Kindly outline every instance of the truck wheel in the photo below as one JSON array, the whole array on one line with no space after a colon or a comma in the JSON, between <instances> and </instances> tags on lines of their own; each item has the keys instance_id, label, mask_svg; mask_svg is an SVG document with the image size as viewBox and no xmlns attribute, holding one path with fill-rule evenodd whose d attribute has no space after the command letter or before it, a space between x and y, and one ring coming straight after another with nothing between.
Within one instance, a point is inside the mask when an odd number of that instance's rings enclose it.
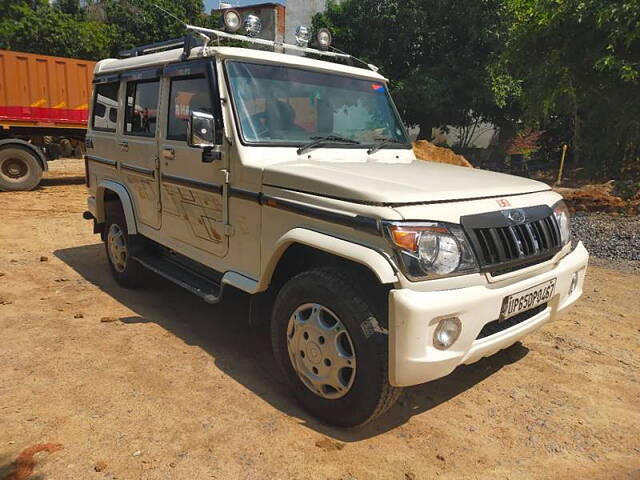
<instances>
[{"instance_id":1,"label":"truck wheel","mask_svg":"<svg viewBox=\"0 0 640 480\"><path fill-rule=\"evenodd\" d=\"M19 146L7 146L0 149L0 190L7 191L26 191L34 189L40 182L43 173L43 169L35 154L27 148Z\"/></svg>"},{"instance_id":2,"label":"truck wheel","mask_svg":"<svg viewBox=\"0 0 640 480\"><path fill-rule=\"evenodd\" d=\"M330 424L346 427L364 424L383 414L394 404L402 389L390 386L388 379L388 335L373 307L373 302L360 292L348 274L339 269L323 268L299 274L283 286L276 299L271 322L272 343L275 357L296 397L307 411Z\"/></svg>"},{"instance_id":3,"label":"truck wheel","mask_svg":"<svg viewBox=\"0 0 640 480\"><path fill-rule=\"evenodd\" d=\"M135 288L140 286L144 277L145 272L143 267L136 261L132 258L132 251L137 247L135 238L128 234L127 226L125 216L121 204L117 201L111 201L106 204L104 238L107 257L111 272L119 285L128 288Z\"/></svg>"}]
</instances>

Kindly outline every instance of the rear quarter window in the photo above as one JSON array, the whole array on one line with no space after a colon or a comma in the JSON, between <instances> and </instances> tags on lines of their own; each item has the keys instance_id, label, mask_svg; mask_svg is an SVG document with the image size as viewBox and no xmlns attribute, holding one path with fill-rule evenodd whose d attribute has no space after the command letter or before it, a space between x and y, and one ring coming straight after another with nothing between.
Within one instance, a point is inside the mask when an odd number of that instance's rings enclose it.
<instances>
[{"instance_id":1,"label":"rear quarter window","mask_svg":"<svg viewBox=\"0 0 640 480\"><path fill-rule=\"evenodd\" d=\"M92 122L92 127L96 130L115 132L116 128L117 116L119 103L118 102L119 82L108 83L96 85L95 89ZM105 115L109 110L109 116Z\"/></svg>"}]
</instances>

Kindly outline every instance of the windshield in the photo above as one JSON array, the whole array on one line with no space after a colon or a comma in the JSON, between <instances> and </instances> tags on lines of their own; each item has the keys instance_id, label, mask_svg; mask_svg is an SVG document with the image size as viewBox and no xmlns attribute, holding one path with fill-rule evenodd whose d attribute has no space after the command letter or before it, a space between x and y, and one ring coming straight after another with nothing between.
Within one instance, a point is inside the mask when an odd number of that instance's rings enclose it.
<instances>
[{"instance_id":1,"label":"windshield","mask_svg":"<svg viewBox=\"0 0 640 480\"><path fill-rule=\"evenodd\" d=\"M352 144L374 145L386 140L388 145L400 143L408 144L406 133L388 94L385 83L331 74L321 73L295 68L233 61L226 63L231 89L243 139L248 143L301 145L321 137L333 136L353 140Z\"/></svg>"}]
</instances>

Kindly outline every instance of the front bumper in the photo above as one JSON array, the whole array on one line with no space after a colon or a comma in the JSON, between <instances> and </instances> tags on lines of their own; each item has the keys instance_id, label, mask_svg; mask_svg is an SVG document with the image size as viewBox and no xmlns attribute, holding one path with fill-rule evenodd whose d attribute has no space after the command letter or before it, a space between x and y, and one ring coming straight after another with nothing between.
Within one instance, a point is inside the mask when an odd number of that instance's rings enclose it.
<instances>
[{"instance_id":1,"label":"front bumper","mask_svg":"<svg viewBox=\"0 0 640 480\"><path fill-rule=\"evenodd\" d=\"M459 365L473 363L511 345L529 333L556 316L577 301L582 293L588 258L588 253L581 242L576 248L557 263L554 268L541 274L510 282L506 285L497 283L445 291L421 292L408 289L392 290L389 295L389 380L393 386L408 386L431 381L449 374ZM508 296L522 291L553 278L557 278L556 289L545 310L516 325L484 338L476 339L484 325L499 318L503 299ZM455 315L462 321L462 331L454 344L446 350L438 350L433 345L433 335L439 319ZM572 294L568 294L572 278L576 271L579 277L578 283Z\"/></svg>"}]
</instances>

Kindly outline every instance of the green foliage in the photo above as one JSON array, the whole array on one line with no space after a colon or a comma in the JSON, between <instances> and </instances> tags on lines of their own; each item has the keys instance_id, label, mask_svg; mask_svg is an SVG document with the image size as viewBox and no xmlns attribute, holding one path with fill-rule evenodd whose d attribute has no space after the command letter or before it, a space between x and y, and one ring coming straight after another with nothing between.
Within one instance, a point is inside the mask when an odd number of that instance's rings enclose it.
<instances>
[{"instance_id":1,"label":"green foliage","mask_svg":"<svg viewBox=\"0 0 640 480\"><path fill-rule=\"evenodd\" d=\"M183 36L185 32L183 24L152 5L156 4L186 23L193 24L200 24L203 19L203 0L184 0L178 1L168 0L99 0L89 7L89 15L102 20L115 28L116 33L110 47L112 56L116 56L120 51L146 44Z\"/></svg>"},{"instance_id":2,"label":"green foliage","mask_svg":"<svg viewBox=\"0 0 640 480\"><path fill-rule=\"evenodd\" d=\"M180 19L192 24L207 25L214 20L204 15L203 0L97 0L82 7L80 0L58 0L51 4L45 0L25 1L0 0L0 10L6 12L0 20L0 48L36 53L97 60L102 58L117 56L119 51L137 46L183 36L185 32L183 24L153 6L157 4Z\"/></svg>"},{"instance_id":3,"label":"green foliage","mask_svg":"<svg viewBox=\"0 0 640 480\"><path fill-rule=\"evenodd\" d=\"M491 88L491 75L486 67L501 43L498 33L500 0L372 0L348 0L340 3L330 3L326 12L314 17L314 28L326 26L333 32L336 46L381 68L381 72L390 78L394 97L405 121L410 125L420 125L422 138L431 136L431 128L448 125L466 126L480 119L501 123L505 111L497 106Z\"/></svg>"},{"instance_id":4,"label":"green foliage","mask_svg":"<svg viewBox=\"0 0 640 480\"><path fill-rule=\"evenodd\" d=\"M114 33L114 28L100 22L86 21L50 5L46 1L36 2L35 8L31 7L31 2L15 2L3 1L0 6L5 13L0 21L0 48L43 54L89 59L96 59L103 58L109 54L109 49Z\"/></svg>"},{"instance_id":5,"label":"green foliage","mask_svg":"<svg viewBox=\"0 0 640 480\"><path fill-rule=\"evenodd\" d=\"M494 90L499 100L505 84L518 85L508 93L518 99L523 108L525 124L553 131L559 117L564 119L561 123L571 125L570 147L575 165L586 168L588 172L618 176L626 164L640 161L640 1L632 0L507 0L504 13L505 45L502 56L492 67L497 72ZM558 138L558 149L566 138L566 134L564 139Z\"/></svg>"}]
</instances>

